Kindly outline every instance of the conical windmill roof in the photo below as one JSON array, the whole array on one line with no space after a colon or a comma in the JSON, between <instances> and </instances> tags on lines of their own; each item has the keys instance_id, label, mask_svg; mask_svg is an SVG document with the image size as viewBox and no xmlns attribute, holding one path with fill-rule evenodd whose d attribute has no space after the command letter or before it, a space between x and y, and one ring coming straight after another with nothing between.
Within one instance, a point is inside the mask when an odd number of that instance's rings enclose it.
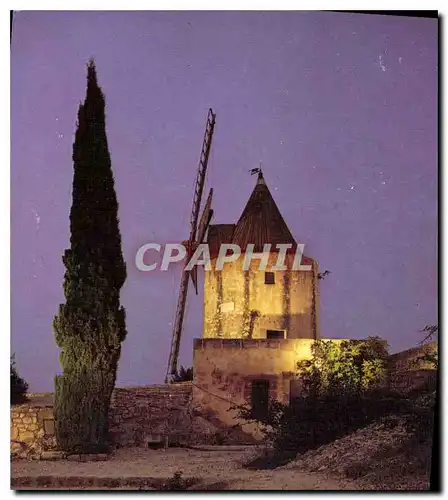
<instances>
[{"instance_id":1,"label":"conical windmill roof","mask_svg":"<svg viewBox=\"0 0 448 500\"><path fill-rule=\"evenodd\" d=\"M257 183L235 228L233 234L232 243L239 245L243 252L249 244L255 244L254 252L262 252L264 244L271 244L271 249L275 250L277 244L292 244L294 249L296 242L281 214L266 184L261 171L258 176Z\"/></svg>"}]
</instances>

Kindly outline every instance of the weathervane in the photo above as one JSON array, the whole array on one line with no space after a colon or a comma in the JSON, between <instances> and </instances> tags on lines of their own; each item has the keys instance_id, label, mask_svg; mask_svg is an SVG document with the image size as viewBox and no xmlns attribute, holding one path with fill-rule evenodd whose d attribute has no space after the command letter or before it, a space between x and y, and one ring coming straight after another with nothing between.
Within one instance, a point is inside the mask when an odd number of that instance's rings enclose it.
<instances>
[{"instance_id":1,"label":"weathervane","mask_svg":"<svg viewBox=\"0 0 448 500\"><path fill-rule=\"evenodd\" d=\"M249 170L250 174L253 175L258 174L256 173L261 174L262 174L262 163L260 160L260 167L258 168L254 168Z\"/></svg>"}]
</instances>

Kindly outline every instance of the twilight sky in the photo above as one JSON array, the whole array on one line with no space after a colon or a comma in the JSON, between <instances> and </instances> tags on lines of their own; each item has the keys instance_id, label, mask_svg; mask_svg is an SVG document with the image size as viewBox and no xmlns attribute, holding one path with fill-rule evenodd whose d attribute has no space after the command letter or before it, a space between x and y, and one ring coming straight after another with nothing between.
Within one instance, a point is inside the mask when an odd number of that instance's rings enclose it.
<instances>
[{"instance_id":1,"label":"twilight sky","mask_svg":"<svg viewBox=\"0 0 448 500\"><path fill-rule=\"evenodd\" d=\"M21 12L15 13L11 63L11 194L12 226L11 279L12 351L16 353L19 372L29 382L31 391L52 391L54 374L61 372L51 322L64 297L62 253L68 245L73 167L71 158L78 104L85 97L87 59L95 57L99 82L106 96L107 130L118 199L123 248L129 275L122 292L122 301L127 310L128 336L124 343L117 382L119 386L160 383L165 375L180 277L180 267L164 272L142 273L135 268L135 251L146 242L178 242L188 237L193 188L208 107L215 109L217 118L205 194L214 186L215 223L236 223L257 180L247 172L262 162L265 179L293 235L330 275L321 284L320 326L322 338L381 336L389 341L392 353L415 345L422 337L418 329L437 322L437 20L374 15L308 12L90 12ZM180 360L185 366L192 364L192 339L202 335L202 296L190 292Z\"/></svg>"}]
</instances>

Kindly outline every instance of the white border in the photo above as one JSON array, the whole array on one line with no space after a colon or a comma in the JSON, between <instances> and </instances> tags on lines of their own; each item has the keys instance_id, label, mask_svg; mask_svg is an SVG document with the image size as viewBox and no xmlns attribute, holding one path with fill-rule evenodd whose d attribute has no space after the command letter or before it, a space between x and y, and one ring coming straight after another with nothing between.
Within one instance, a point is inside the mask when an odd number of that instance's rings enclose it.
<instances>
[{"instance_id":1,"label":"white border","mask_svg":"<svg viewBox=\"0 0 448 500\"><path fill-rule=\"evenodd\" d=\"M52 1L40 2L37 9L35 2L22 0L14 3L14 7L7 3L8 8L16 10L204 10L351 10L399 10L418 9L439 10L443 16L442 2L428 2L424 5L402 0L393 2L370 2L359 7L359 2L346 2L336 7L333 3L322 1L313 2L312 9L307 8L308 2L277 1L274 5L272 2L237 1L182 1L166 0L161 4L151 4L152 9L148 9L147 2L130 0L125 4L113 0L97 2L93 8L91 1L64 2L65 9L61 9L61 3ZM10 128L8 113L2 112L3 125L1 137L3 144L1 152L4 157L0 171L2 178L0 184L0 198L1 208L0 212L3 241L1 248L1 279L3 284L1 301L2 337L4 362L1 364L4 371L3 380L7 380L6 369L9 363L10 345L6 332L10 331L10 296L9 292L10 280L9 266L10 254L8 240L10 233L10 204L9 191L10 181L6 165L10 164ZM2 414L2 459L1 476L3 491L10 491L10 462L6 452L9 440L8 424L9 411ZM8 68L4 73L2 95L10 97L9 31L4 29L1 47L2 68ZM446 441L443 438L442 465L442 478L448 477ZM4 402L9 400L7 384L0 384ZM442 401L447 401L447 390L444 383ZM444 234L448 231L446 216L443 223ZM443 309L448 310L447 300L446 295L443 300ZM54 496L41 492L41 498L54 498ZM447 175L445 174L443 181L444 192L447 193L446 184ZM445 360L445 343L442 342L442 356ZM321 497L329 493L315 493ZM442 278L447 278L446 267ZM5 19L9 26L9 14ZM444 412L443 425L447 418ZM397 495L400 493L390 493L385 495ZM342 497L350 494L341 493ZM281 493L272 495L280 497ZM442 140L443 148L446 142Z\"/></svg>"}]
</instances>

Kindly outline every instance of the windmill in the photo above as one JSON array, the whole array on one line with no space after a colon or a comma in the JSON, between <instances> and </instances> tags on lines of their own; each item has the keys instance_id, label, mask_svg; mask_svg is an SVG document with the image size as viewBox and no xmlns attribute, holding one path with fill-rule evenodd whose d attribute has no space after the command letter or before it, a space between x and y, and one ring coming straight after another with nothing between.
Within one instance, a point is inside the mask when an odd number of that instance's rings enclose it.
<instances>
[{"instance_id":1,"label":"windmill","mask_svg":"<svg viewBox=\"0 0 448 500\"><path fill-rule=\"evenodd\" d=\"M211 207L213 192L211 188L207 199L198 225L199 214L200 210L207 168L213 133L215 125L216 114L209 108L207 119L205 132L196 179L194 193L192 211L190 221L190 235L187 244L187 256L185 264L188 262L199 244L203 242L208 227L213 214ZM196 266L190 271L183 269L182 273L179 293L173 330L172 340L165 383L168 383L170 375L174 375L177 370L177 364L187 296L188 288L190 278L198 295L197 272Z\"/></svg>"}]
</instances>

